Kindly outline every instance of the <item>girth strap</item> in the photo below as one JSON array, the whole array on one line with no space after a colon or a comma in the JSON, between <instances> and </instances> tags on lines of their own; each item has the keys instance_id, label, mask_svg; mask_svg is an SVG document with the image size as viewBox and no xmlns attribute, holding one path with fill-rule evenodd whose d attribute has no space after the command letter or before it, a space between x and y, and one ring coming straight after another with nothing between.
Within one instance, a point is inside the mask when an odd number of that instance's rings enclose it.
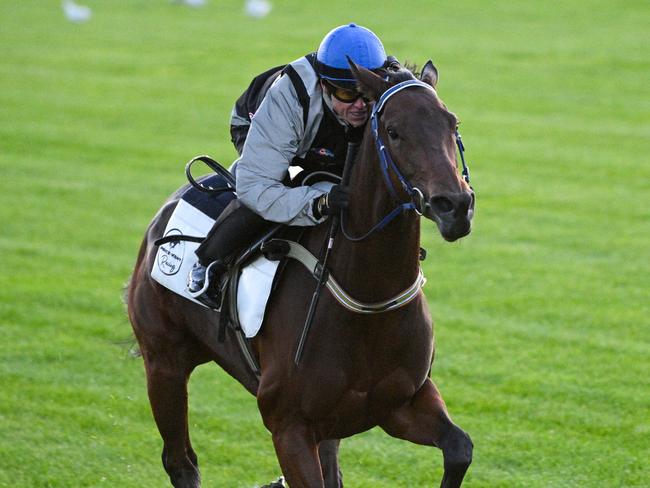
<instances>
[{"instance_id":1,"label":"girth strap","mask_svg":"<svg viewBox=\"0 0 650 488\"><path fill-rule=\"evenodd\" d=\"M329 291L340 304L349 310L357 313L368 314L380 313L385 312L399 308L407 304L417 297L426 280L420 267L416 281L409 287L390 299L376 303L364 303L357 300L350 296L329 273L328 275L325 284ZM289 249L285 256L295 259L304 265L315 278L319 277L322 270L321 265L315 256L302 246L296 242L279 239L274 239L273 241L280 241L287 245Z\"/></svg>"}]
</instances>

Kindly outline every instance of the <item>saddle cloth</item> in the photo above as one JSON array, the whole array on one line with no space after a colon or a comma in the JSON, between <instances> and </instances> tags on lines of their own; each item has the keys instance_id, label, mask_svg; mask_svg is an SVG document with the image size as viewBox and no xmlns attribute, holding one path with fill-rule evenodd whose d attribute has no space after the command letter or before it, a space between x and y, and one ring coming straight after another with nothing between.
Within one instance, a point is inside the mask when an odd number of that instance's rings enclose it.
<instances>
[{"instance_id":1,"label":"saddle cloth","mask_svg":"<svg viewBox=\"0 0 650 488\"><path fill-rule=\"evenodd\" d=\"M270 294L273 281L279 262L269 260L261 256L242 269L238 285L237 310L240 324L247 338L255 337L261 327L267 302ZM223 209L234 196L231 191L215 196L190 188L182 195L165 228L164 236L179 235L205 237ZM188 241L173 241L159 246L151 273L152 278L163 286L177 294L202 306L207 307L189 295L186 288L187 277L192 267L198 259L194 252L199 244Z\"/></svg>"}]
</instances>

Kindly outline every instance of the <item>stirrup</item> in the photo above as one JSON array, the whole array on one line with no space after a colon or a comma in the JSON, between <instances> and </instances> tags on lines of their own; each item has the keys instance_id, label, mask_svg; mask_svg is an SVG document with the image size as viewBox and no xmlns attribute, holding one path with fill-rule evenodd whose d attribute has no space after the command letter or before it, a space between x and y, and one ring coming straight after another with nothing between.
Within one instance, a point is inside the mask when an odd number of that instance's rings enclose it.
<instances>
[{"instance_id":1,"label":"stirrup","mask_svg":"<svg viewBox=\"0 0 650 488\"><path fill-rule=\"evenodd\" d=\"M192 291L187 290L188 294L193 298L197 298L206 292L209 287L211 283L211 272L214 266L217 265L217 260L206 267L204 283L201 289L195 292L190 292Z\"/></svg>"},{"instance_id":2,"label":"stirrup","mask_svg":"<svg viewBox=\"0 0 650 488\"><path fill-rule=\"evenodd\" d=\"M223 294L219 293L214 299L210 294L205 293L194 298L194 299L203 304L207 307L217 312L221 312L222 307L223 303Z\"/></svg>"},{"instance_id":3,"label":"stirrup","mask_svg":"<svg viewBox=\"0 0 650 488\"><path fill-rule=\"evenodd\" d=\"M188 295L204 304L210 308L217 310L220 310L222 304L224 292L223 287L220 283L216 283L218 294L213 298L208 292L212 285L213 279L213 269L223 267L223 262L215 261L206 267L205 277L203 287L199 290L195 292L187 291ZM221 273L216 277L218 281L225 273Z\"/></svg>"}]
</instances>

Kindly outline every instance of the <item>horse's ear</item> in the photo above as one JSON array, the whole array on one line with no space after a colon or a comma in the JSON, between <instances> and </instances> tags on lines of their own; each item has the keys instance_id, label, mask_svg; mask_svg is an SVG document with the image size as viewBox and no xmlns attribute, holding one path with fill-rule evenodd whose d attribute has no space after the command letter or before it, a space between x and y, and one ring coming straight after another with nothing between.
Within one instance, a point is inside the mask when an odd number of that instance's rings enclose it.
<instances>
[{"instance_id":1,"label":"horse's ear","mask_svg":"<svg viewBox=\"0 0 650 488\"><path fill-rule=\"evenodd\" d=\"M348 57L348 61L353 75L358 82L359 90L363 95L372 100L378 100L383 93L389 88L389 84L382 78L380 76L365 68L356 64Z\"/></svg>"},{"instance_id":2,"label":"horse's ear","mask_svg":"<svg viewBox=\"0 0 650 488\"><path fill-rule=\"evenodd\" d=\"M436 87L438 80L438 72L432 61L428 60L425 64L423 68L420 76L420 80L430 85L434 88Z\"/></svg>"}]
</instances>

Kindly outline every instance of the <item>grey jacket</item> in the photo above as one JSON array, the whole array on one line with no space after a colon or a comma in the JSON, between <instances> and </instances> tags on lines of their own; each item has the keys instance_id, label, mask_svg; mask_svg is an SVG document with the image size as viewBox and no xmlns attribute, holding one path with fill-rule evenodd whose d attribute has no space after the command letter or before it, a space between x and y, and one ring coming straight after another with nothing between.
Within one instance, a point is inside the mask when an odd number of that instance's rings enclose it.
<instances>
[{"instance_id":1,"label":"grey jacket","mask_svg":"<svg viewBox=\"0 0 650 488\"><path fill-rule=\"evenodd\" d=\"M289 76L285 75L278 78L269 89L253 118L241 156L235 163L236 186L238 198L248 207L267 220L291 225L304 226L316 225L322 221L315 218L312 212L312 201L327 191L327 186L318 185L290 188L283 184L293 157L303 157L314 140L323 116L323 95L318 78L308 60L302 57L291 64L302 79L310 99L307 125L303 120L303 110ZM233 123L237 116L233 112Z\"/></svg>"}]
</instances>

